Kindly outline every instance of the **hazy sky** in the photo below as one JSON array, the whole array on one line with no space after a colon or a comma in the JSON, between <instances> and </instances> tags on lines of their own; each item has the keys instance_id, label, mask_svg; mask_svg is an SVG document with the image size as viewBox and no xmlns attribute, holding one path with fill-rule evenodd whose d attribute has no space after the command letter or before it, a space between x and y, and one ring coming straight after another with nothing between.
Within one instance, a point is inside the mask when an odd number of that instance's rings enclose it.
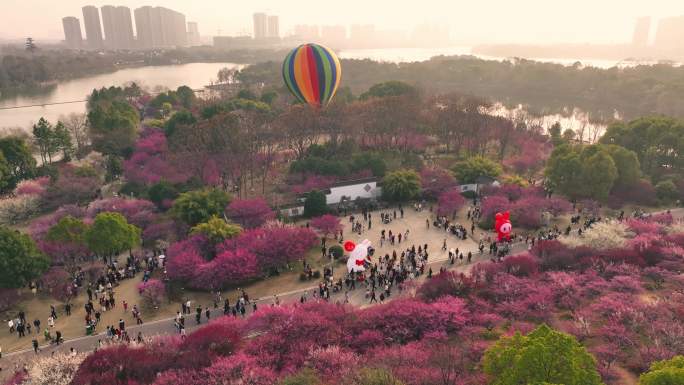
<instances>
[{"instance_id":1,"label":"hazy sky","mask_svg":"<svg viewBox=\"0 0 684 385\"><path fill-rule=\"evenodd\" d=\"M183 12L189 21L197 21L202 35L216 35L219 28L224 35L251 31L251 16L253 12L267 12L281 16L281 33L288 33L295 24L375 24L377 28L410 30L418 24L433 23L448 27L453 38L469 43L490 42L532 43L575 42L622 42L630 40L635 18L639 16L663 17L684 14L684 0L439 0L225 0L91 0L0 0L0 38L63 38L61 20L62 16L75 16L82 20L81 6L90 4L98 6L107 4L128 6L134 8L143 5L161 5Z\"/></svg>"}]
</instances>

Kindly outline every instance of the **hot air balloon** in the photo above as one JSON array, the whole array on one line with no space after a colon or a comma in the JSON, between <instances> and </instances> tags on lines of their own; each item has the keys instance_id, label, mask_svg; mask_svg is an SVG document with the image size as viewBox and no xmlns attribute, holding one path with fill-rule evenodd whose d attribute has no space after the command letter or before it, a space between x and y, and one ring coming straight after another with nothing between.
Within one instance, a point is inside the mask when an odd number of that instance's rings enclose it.
<instances>
[{"instance_id":1,"label":"hot air balloon","mask_svg":"<svg viewBox=\"0 0 684 385\"><path fill-rule=\"evenodd\" d=\"M330 101L338 88L341 77L341 66L339 60L333 51L326 47L316 44L310 43L301 45L290 52L284 60L282 70L285 83L294 96L301 102L316 107L325 107Z\"/></svg>"}]
</instances>

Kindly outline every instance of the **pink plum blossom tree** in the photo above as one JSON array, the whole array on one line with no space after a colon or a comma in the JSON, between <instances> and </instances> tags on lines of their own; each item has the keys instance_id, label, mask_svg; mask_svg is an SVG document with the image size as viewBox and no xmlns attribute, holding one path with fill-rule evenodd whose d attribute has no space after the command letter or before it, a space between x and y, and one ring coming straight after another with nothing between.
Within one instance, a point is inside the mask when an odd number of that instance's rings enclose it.
<instances>
[{"instance_id":1,"label":"pink plum blossom tree","mask_svg":"<svg viewBox=\"0 0 684 385\"><path fill-rule=\"evenodd\" d=\"M465 201L458 188L453 188L443 192L439 195L437 211L437 215L442 216L454 216L459 209L464 205Z\"/></svg>"},{"instance_id":2,"label":"pink plum blossom tree","mask_svg":"<svg viewBox=\"0 0 684 385\"><path fill-rule=\"evenodd\" d=\"M449 170L438 167L425 167L420 172L421 185L423 190L423 195L429 199L436 199L444 192L452 188L457 186L457 182Z\"/></svg>"},{"instance_id":3,"label":"pink plum blossom tree","mask_svg":"<svg viewBox=\"0 0 684 385\"><path fill-rule=\"evenodd\" d=\"M138 284L137 288L145 306L149 309L157 309L161 304L165 296L166 290L164 283L157 279L149 279L148 281Z\"/></svg>"},{"instance_id":4,"label":"pink plum blossom tree","mask_svg":"<svg viewBox=\"0 0 684 385\"><path fill-rule=\"evenodd\" d=\"M340 218L334 215L327 214L317 217L311 219L310 224L312 227L319 231L319 233L325 237L336 233L342 230L344 226L341 222Z\"/></svg>"},{"instance_id":5,"label":"pink plum blossom tree","mask_svg":"<svg viewBox=\"0 0 684 385\"><path fill-rule=\"evenodd\" d=\"M226 210L228 217L235 222L239 224L244 228L256 228L268 221L274 219L275 214L263 198L256 198L254 199L236 199L231 202Z\"/></svg>"}]
</instances>

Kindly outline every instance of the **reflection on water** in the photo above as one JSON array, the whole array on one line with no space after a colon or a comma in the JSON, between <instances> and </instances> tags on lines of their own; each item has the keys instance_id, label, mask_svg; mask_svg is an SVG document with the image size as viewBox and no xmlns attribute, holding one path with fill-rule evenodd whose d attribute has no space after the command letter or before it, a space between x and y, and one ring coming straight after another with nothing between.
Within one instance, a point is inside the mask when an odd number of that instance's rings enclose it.
<instances>
[{"instance_id":1,"label":"reflection on water","mask_svg":"<svg viewBox=\"0 0 684 385\"><path fill-rule=\"evenodd\" d=\"M112 73L61 82L46 88L24 91L19 95L0 95L0 128L19 127L26 129L42 116L51 121L57 120L60 116L75 112L85 112L85 102L46 106L40 104L79 100L83 100L96 88L115 86L120 86L132 81L152 90L158 87L174 89L181 85L187 85L194 89L201 88L217 77L218 70L224 67L240 68L244 65L226 63L191 63L193 64L145 67L126 69ZM356 59L368 59L389 62L408 62L423 61L439 55L469 55L473 53L470 47L451 47L447 48L403 48L381 49L353 49L343 50L338 53L341 58ZM570 65L580 60L584 65L602 68L609 68L617 65L623 67L649 63L602 60L590 60L538 58L532 60ZM563 125L576 131L585 129L589 119L555 116L548 119L555 121L560 120ZM23 105L39 105L35 107L3 110L1 108ZM487 60L503 60L506 58L474 55ZM569 116L575 116L573 111Z\"/></svg>"},{"instance_id":2,"label":"reflection on water","mask_svg":"<svg viewBox=\"0 0 684 385\"><path fill-rule=\"evenodd\" d=\"M579 109L575 109L564 114L554 114L539 116L531 114L522 105L515 108L508 108L500 103L495 103L488 112L493 115L498 116L505 117L518 122L523 122L529 127L541 127L546 133L556 122L560 123L563 132L569 129L576 133L576 140L583 142L595 143L601 137L607 128L606 124L592 121L587 113ZM620 119L617 115L613 118Z\"/></svg>"},{"instance_id":3,"label":"reflection on water","mask_svg":"<svg viewBox=\"0 0 684 385\"><path fill-rule=\"evenodd\" d=\"M152 90L162 88L174 89L182 85L187 85L194 89L202 88L216 78L218 71L223 67L240 68L244 65L229 63L193 63L189 64L164 66L153 66L125 69L112 73L93 76L61 82L47 88L23 91L19 94L4 95L0 100L0 108L27 105L40 105L35 107L15 109L0 109L0 128L17 127L27 129L42 116L54 122L62 115L66 115L73 112L85 112L85 102L45 106L39 106L43 104L79 100L83 100L96 88L115 86L121 86L130 82L135 82L144 88Z\"/></svg>"}]
</instances>

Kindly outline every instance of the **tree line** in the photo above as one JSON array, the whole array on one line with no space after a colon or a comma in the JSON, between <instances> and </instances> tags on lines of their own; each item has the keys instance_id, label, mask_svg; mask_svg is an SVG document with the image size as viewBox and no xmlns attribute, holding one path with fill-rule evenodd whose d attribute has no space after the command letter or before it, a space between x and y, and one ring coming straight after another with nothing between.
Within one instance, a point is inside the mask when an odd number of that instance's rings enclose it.
<instances>
[{"instance_id":1,"label":"tree line","mask_svg":"<svg viewBox=\"0 0 684 385\"><path fill-rule=\"evenodd\" d=\"M490 99L512 107L522 105L536 115L569 114L576 108L588 113L589 121L608 122L613 121L617 112L623 119L634 119L645 115L662 114L680 118L684 117L684 92L682 86L684 68L667 65L639 66L631 68L619 68L601 69L592 67L570 66L521 59L498 61L490 61L468 56L439 56L427 61L399 64L366 60L341 60L344 71L342 85L351 89L355 93L360 93L377 83L398 80L438 93L460 92ZM247 67L236 76L245 84L263 84L281 87L281 64L276 60Z\"/></svg>"}]
</instances>

